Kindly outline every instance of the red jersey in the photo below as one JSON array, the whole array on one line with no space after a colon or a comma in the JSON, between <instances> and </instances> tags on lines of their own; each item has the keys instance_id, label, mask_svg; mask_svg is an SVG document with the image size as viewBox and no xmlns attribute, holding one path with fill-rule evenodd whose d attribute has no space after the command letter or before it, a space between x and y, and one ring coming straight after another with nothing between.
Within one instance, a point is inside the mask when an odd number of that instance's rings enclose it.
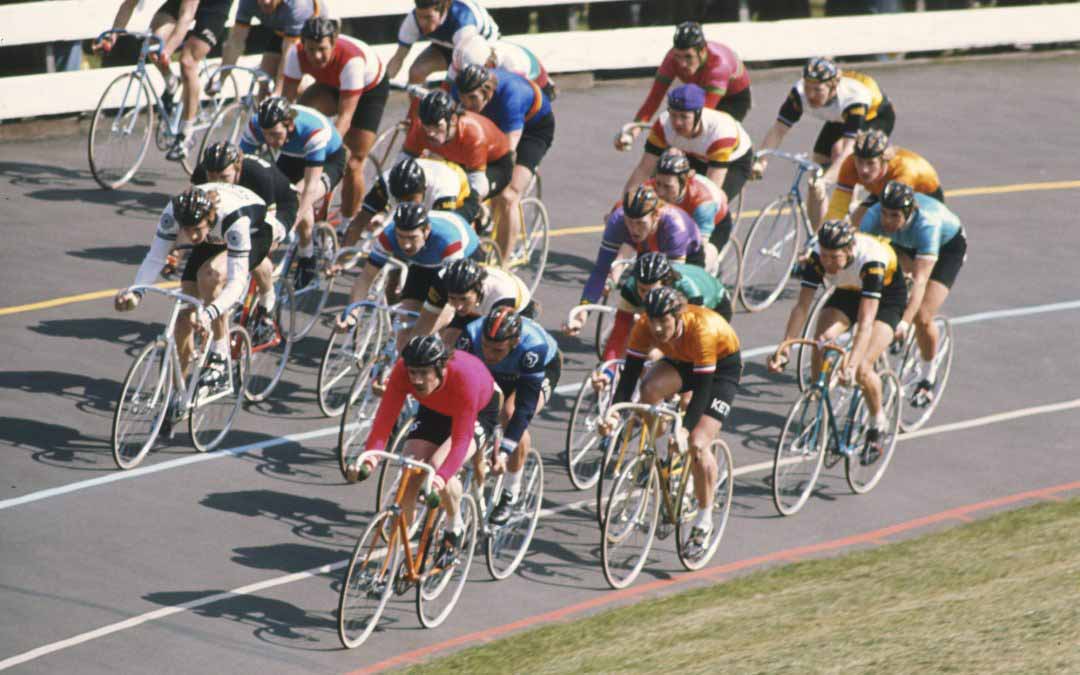
<instances>
[{"instance_id":1,"label":"red jersey","mask_svg":"<svg viewBox=\"0 0 1080 675\"><path fill-rule=\"evenodd\" d=\"M511 152L509 141L504 133L486 116L467 111L456 119L456 132L451 140L445 144L439 146L432 144L425 134L417 116L413 117L410 129L403 146L403 151L419 157L425 150L457 164L467 171L483 171L488 164L496 162Z\"/></svg>"},{"instance_id":2,"label":"red jersey","mask_svg":"<svg viewBox=\"0 0 1080 675\"><path fill-rule=\"evenodd\" d=\"M300 81L305 73L311 75L317 82L338 90L341 94L352 93L363 93L372 89L382 81L384 74L383 64L374 50L364 42L348 36L341 35L336 39L333 53L327 64L321 68L309 61L299 42L292 45L287 52L284 70L285 79Z\"/></svg>"},{"instance_id":3,"label":"red jersey","mask_svg":"<svg viewBox=\"0 0 1080 675\"><path fill-rule=\"evenodd\" d=\"M675 79L688 84L697 84L706 91L706 108L715 108L724 97L739 93L746 89L750 84L749 74L745 66L732 49L718 42L708 41L706 45L706 60L696 72L691 72L677 64L672 49L667 53L656 74L654 82L645 101L635 116L635 121L649 121L655 113L669 87Z\"/></svg>"}]
</instances>

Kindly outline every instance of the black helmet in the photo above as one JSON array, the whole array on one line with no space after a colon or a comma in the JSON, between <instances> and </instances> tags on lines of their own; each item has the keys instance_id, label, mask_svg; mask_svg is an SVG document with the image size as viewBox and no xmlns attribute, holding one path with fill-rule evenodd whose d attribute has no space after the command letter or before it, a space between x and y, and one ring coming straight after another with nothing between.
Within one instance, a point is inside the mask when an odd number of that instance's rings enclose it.
<instances>
[{"instance_id":1,"label":"black helmet","mask_svg":"<svg viewBox=\"0 0 1080 675\"><path fill-rule=\"evenodd\" d=\"M407 157L395 165L390 171L388 185L391 195L397 199L401 199L408 195L419 194L424 192L426 188L426 173L415 157Z\"/></svg>"},{"instance_id":2,"label":"black helmet","mask_svg":"<svg viewBox=\"0 0 1080 675\"><path fill-rule=\"evenodd\" d=\"M643 302L643 309L650 318L659 318L667 315L680 313L685 306L684 298L675 288L668 286L662 286L649 291Z\"/></svg>"},{"instance_id":3,"label":"black helmet","mask_svg":"<svg viewBox=\"0 0 1080 675\"><path fill-rule=\"evenodd\" d=\"M835 79L839 77L840 73L839 69L835 62L825 57L813 57L804 65L803 72L803 76L804 80L823 82L827 82Z\"/></svg>"},{"instance_id":4,"label":"black helmet","mask_svg":"<svg viewBox=\"0 0 1080 675\"><path fill-rule=\"evenodd\" d=\"M912 187L904 183L893 180L888 182L881 193L880 200L882 208L902 210L906 213L910 213L911 209L915 206L916 202L914 191Z\"/></svg>"},{"instance_id":5,"label":"black helmet","mask_svg":"<svg viewBox=\"0 0 1080 675\"><path fill-rule=\"evenodd\" d=\"M681 178L688 174L691 170L691 166L688 158L680 149L674 148L668 148L661 154L657 164L656 173L663 175L675 175Z\"/></svg>"},{"instance_id":6,"label":"black helmet","mask_svg":"<svg viewBox=\"0 0 1080 675\"><path fill-rule=\"evenodd\" d=\"M877 129L872 129L859 133L855 139L853 151L856 157L867 159L872 159L880 156L884 153L888 146L889 142L888 136L882 131Z\"/></svg>"},{"instance_id":7,"label":"black helmet","mask_svg":"<svg viewBox=\"0 0 1080 675\"><path fill-rule=\"evenodd\" d=\"M458 107L447 92L440 89L430 92L423 97L419 105L419 117L422 124L429 125L434 125L444 120L448 122L454 114L458 112Z\"/></svg>"},{"instance_id":8,"label":"black helmet","mask_svg":"<svg viewBox=\"0 0 1080 675\"><path fill-rule=\"evenodd\" d=\"M424 9L434 7L442 8L444 4L448 4L449 0L414 0L414 4L417 9Z\"/></svg>"},{"instance_id":9,"label":"black helmet","mask_svg":"<svg viewBox=\"0 0 1080 675\"><path fill-rule=\"evenodd\" d=\"M474 289L479 291L486 276L485 270L473 260L466 258L461 258L448 263L443 267L442 278L447 293L462 294Z\"/></svg>"},{"instance_id":10,"label":"black helmet","mask_svg":"<svg viewBox=\"0 0 1080 675\"><path fill-rule=\"evenodd\" d=\"M648 252L641 255L636 259L632 271L634 279L640 283L651 284L659 282L670 274L671 268L668 258L663 252Z\"/></svg>"},{"instance_id":11,"label":"black helmet","mask_svg":"<svg viewBox=\"0 0 1080 675\"><path fill-rule=\"evenodd\" d=\"M818 242L822 249L834 250L843 249L854 242L854 229L848 221L844 220L827 220L822 225L818 231Z\"/></svg>"},{"instance_id":12,"label":"black helmet","mask_svg":"<svg viewBox=\"0 0 1080 675\"><path fill-rule=\"evenodd\" d=\"M484 319L482 329L483 339L499 342L516 338L520 335L522 326L522 318L508 306L502 305L493 308Z\"/></svg>"},{"instance_id":13,"label":"black helmet","mask_svg":"<svg viewBox=\"0 0 1080 675\"><path fill-rule=\"evenodd\" d=\"M659 205L659 199L652 187L645 185L640 185L631 192L627 192L624 196L623 201L624 216L634 218L642 218L655 211Z\"/></svg>"},{"instance_id":14,"label":"black helmet","mask_svg":"<svg viewBox=\"0 0 1080 675\"><path fill-rule=\"evenodd\" d=\"M430 224L426 208L421 204L410 202L401 202L396 208L393 217L394 226L397 231L412 231Z\"/></svg>"},{"instance_id":15,"label":"black helmet","mask_svg":"<svg viewBox=\"0 0 1080 675\"><path fill-rule=\"evenodd\" d=\"M459 92L465 94L473 91L484 85L490 77L490 73L485 66L478 64L471 64L458 72L455 78L455 83Z\"/></svg>"},{"instance_id":16,"label":"black helmet","mask_svg":"<svg viewBox=\"0 0 1080 675\"><path fill-rule=\"evenodd\" d=\"M705 46L706 42L702 27L699 23L692 21L686 21L679 24L676 28L673 40L673 46L677 49L683 49L700 48Z\"/></svg>"},{"instance_id":17,"label":"black helmet","mask_svg":"<svg viewBox=\"0 0 1080 675\"><path fill-rule=\"evenodd\" d=\"M425 336L415 336L411 338L402 351L401 355L406 367L414 368L427 367L441 368L449 358L448 350L440 337L434 334Z\"/></svg>"},{"instance_id":18,"label":"black helmet","mask_svg":"<svg viewBox=\"0 0 1080 675\"><path fill-rule=\"evenodd\" d=\"M263 129L268 129L293 117L292 105L286 97L278 96L274 96L266 99L259 105L258 112L258 120L259 126Z\"/></svg>"},{"instance_id":19,"label":"black helmet","mask_svg":"<svg viewBox=\"0 0 1080 675\"><path fill-rule=\"evenodd\" d=\"M313 16L305 21L302 27L301 36L304 39L316 41L320 41L325 38L329 38L333 41L338 36L339 30L339 25L337 20L326 17Z\"/></svg>"},{"instance_id":20,"label":"black helmet","mask_svg":"<svg viewBox=\"0 0 1080 675\"><path fill-rule=\"evenodd\" d=\"M229 142L216 142L206 148L202 158L202 166L207 172L218 173L222 172L228 167L240 161L242 156L240 149L235 145Z\"/></svg>"},{"instance_id":21,"label":"black helmet","mask_svg":"<svg viewBox=\"0 0 1080 675\"><path fill-rule=\"evenodd\" d=\"M214 204L207 191L197 187L191 187L186 191L174 197L171 201L173 216L180 226L187 227L195 226L208 216L213 209Z\"/></svg>"}]
</instances>

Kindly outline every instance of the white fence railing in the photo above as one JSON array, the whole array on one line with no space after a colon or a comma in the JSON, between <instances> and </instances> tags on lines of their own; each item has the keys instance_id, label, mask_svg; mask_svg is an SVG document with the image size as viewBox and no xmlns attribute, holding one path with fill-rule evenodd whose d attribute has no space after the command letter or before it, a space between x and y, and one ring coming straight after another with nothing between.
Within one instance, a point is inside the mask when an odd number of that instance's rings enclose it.
<instances>
[{"instance_id":1,"label":"white fence railing","mask_svg":"<svg viewBox=\"0 0 1080 675\"><path fill-rule=\"evenodd\" d=\"M1031 44L1080 41L1080 3L1057 5L793 20L773 22L707 24L706 33L732 46L747 61L798 59L820 54L848 55L970 48L1010 44ZM511 38L533 50L550 71L556 73L657 66L671 42L671 27L654 27L611 30L519 35ZM4 78L0 79L0 119L5 119L92 110L107 82L129 68L104 69ZM385 60L396 47L391 44L376 47ZM527 2L550 4L551 0L527 0L508 3L519 7ZM246 56L242 63L254 63L259 59ZM414 57L420 50L415 48L409 57Z\"/></svg>"}]
</instances>

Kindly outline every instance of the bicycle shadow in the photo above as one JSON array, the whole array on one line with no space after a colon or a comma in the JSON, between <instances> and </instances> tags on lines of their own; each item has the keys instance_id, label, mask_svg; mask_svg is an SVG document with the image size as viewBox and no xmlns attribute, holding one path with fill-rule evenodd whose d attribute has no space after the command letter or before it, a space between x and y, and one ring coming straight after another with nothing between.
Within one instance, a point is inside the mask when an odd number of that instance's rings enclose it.
<instances>
[{"instance_id":1,"label":"bicycle shadow","mask_svg":"<svg viewBox=\"0 0 1080 675\"><path fill-rule=\"evenodd\" d=\"M73 400L79 411L93 413L106 413L111 416L115 402L120 392L120 383L114 380L102 378L94 378L75 373L66 372L34 370L32 371L8 371L0 372L0 389L15 390L30 394L51 394L67 400Z\"/></svg>"},{"instance_id":2,"label":"bicycle shadow","mask_svg":"<svg viewBox=\"0 0 1080 675\"><path fill-rule=\"evenodd\" d=\"M254 462L256 471L264 476L296 484L325 486L328 482L325 473L316 469L336 469L337 463L334 455L323 449L314 449L308 444L288 443L263 448L257 454L245 453L241 459Z\"/></svg>"},{"instance_id":3,"label":"bicycle shadow","mask_svg":"<svg viewBox=\"0 0 1080 675\"><path fill-rule=\"evenodd\" d=\"M345 546L354 541L357 534L354 530L365 523L353 518L353 514L334 502L324 499L301 496L273 490L252 490L245 491L210 493L198 502L201 506L248 517L263 517L286 524L292 533L301 538L323 544L337 544Z\"/></svg>"},{"instance_id":4,"label":"bicycle shadow","mask_svg":"<svg viewBox=\"0 0 1080 675\"><path fill-rule=\"evenodd\" d=\"M47 188L26 193L25 197L53 203L74 202L80 204L96 204L112 207L116 215L134 215L159 214L173 195L162 192L150 192L120 189L106 191L96 187L66 189L58 188ZM144 183L153 186L154 182Z\"/></svg>"},{"instance_id":5,"label":"bicycle shadow","mask_svg":"<svg viewBox=\"0 0 1080 675\"><path fill-rule=\"evenodd\" d=\"M145 245L131 245L127 246L109 246L66 251L68 255L82 259L111 262L132 266L141 264L149 248Z\"/></svg>"},{"instance_id":6,"label":"bicycle shadow","mask_svg":"<svg viewBox=\"0 0 1080 675\"><path fill-rule=\"evenodd\" d=\"M550 250L543 275L543 282L545 286L552 283L565 285L580 284L582 280L582 274L587 275L595 265L594 260L576 254L560 251Z\"/></svg>"},{"instance_id":7,"label":"bicycle shadow","mask_svg":"<svg viewBox=\"0 0 1080 675\"><path fill-rule=\"evenodd\" d=\"M125 352L133 357L137 350L161 333L164 325L126 319L103 317L43 320L35 326L30 326L29 330L44 336L62 338L72 338L80 340L101 340L108 343L125 345Z\"/></svg>"},{"instance_id":8,"label":"bicycle shadow","mask_svg":"<svg viewBox=\"0 0 1080 675\"><path fill-rule=\"evenodd\" d=\"M72 427L22 418L0 417L0 443L17 448L25 448L33 451L31 456L34 461L53 466L59 466L84 471L112 471L115 467L112 460L110 442L106 439L97 439L85 436L80 430Z\"/></svg>"}]
</instances>

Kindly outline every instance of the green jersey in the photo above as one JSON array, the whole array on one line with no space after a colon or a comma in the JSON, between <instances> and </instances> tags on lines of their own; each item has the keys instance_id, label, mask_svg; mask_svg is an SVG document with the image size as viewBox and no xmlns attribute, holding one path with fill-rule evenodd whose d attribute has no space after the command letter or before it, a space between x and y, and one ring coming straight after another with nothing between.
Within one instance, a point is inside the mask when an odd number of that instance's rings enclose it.
<instances>
[{"instance_id":1,"label":"green jersey","mask_svg":"<svg viewBox=\"0 0 1080 675\"><path fill-rule=\"evenodd\" d=\"M694 265L682 263L672 263L671 267L682 277L673 284L676 289L686 296L691 304L701 305L711 309L717 309L728 293L723 283L714 277L701 267ZM640 308L642 300L638 296L636 282L632 274L627 274L620 285L620 295L623 302L635 311Z\"/></svg>"}]
</instances>

